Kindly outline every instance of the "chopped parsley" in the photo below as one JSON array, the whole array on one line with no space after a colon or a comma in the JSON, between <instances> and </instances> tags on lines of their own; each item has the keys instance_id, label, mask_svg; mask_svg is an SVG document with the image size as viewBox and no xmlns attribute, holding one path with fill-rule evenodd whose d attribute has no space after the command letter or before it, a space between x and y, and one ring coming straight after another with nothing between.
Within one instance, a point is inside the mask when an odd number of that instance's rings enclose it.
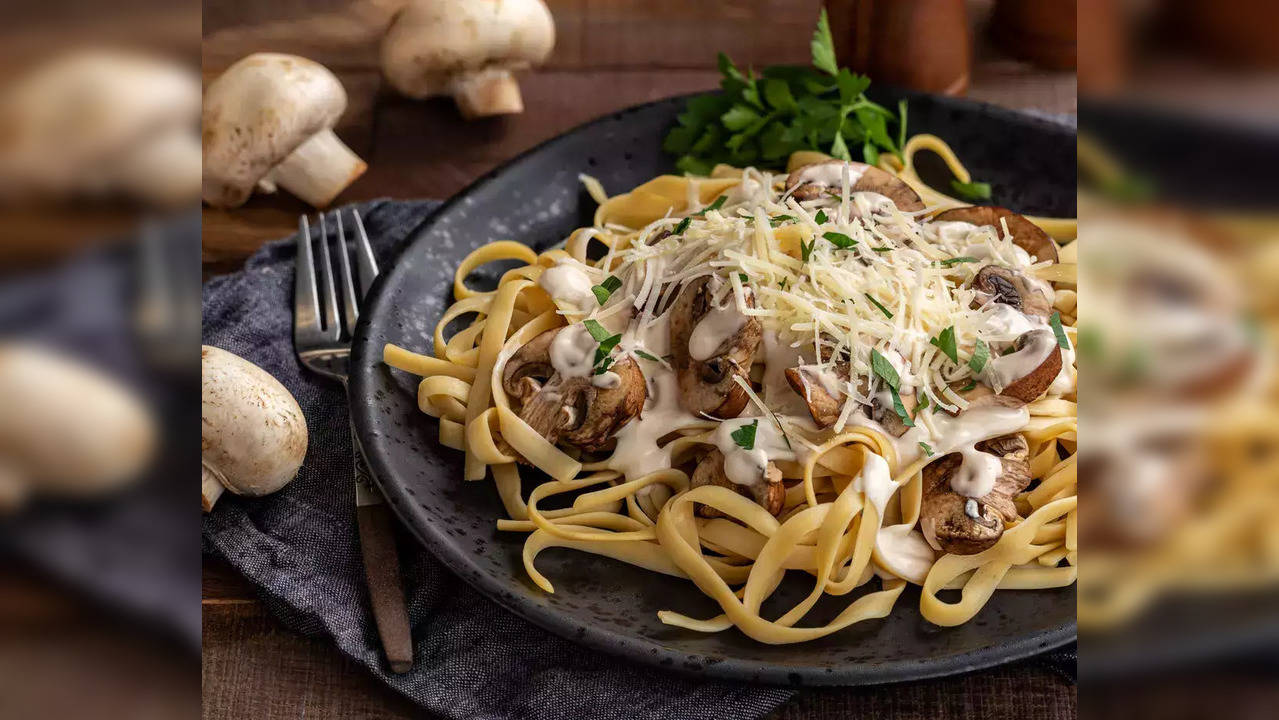
<instances>
[{"instance_id":1,"label":"chopped parsley","mask_svg":"<svg viewBox=\"0 0 1279 720\"><path fill-rule=\"evenodd\" d=\"M719 210L724 204L726 202L727 196L721 195L709 205L689 217L701 217L710 211Z\"/></svg>"},{"instance_id":2,"label":"chopped parsley","mask_svg":"<svg viewBox=\"0 0 1279 720\"><path fill-rule=\"evenodd\" d=\"M938 264L943 267L951 267L957 264L979 262L977 258L969 256L961 256L939 261Z\"/></svg>"},{"instance_id":3,"label":"chopped parsley","mask_svg":"<svg viewBox=\"0 0 1279 720\"><path fill-rule=\"evenodd\" d=\"M828 220L824 210L819 209L817 213L814 218L815 222L820 225L825 224Z\"/></svg>"},{"instance_id":4,"label":"chopped parsley","mask_svg":"<svg viewBox=\"0 0 1279 720\"><path fill-rule=\"evenodd\" d=\"M951 188L961 197L967 200L973 201L978 200L987 200L991 198L991 184L983 182L972 182L964 183L957 180L951 180Z\"/></svg>"},{"instance_id":5,"label":"chopped parsley","mask_svg":"<svg viewBox=\"0 0 1279 720\"><path fill-rule=\"evenodd\" d=\"M971 379L965 386L960 389L960 392L967 392L973 390L976 386L976 381Z\"/></svg>"},{"instance_id":6,"label":"chopped parsley","mask_svg":"<svg viewBox=\"0 0 1279 720\"><path fill-rule=\"evenodd\" d=\"M593 375L601 375L609 370L615 360L612 356L607 356L594 367Z\"/></svg>"},{"instance_id":7,"label":"chopped parsley","mask_svg":"<svg viewBox=\"0 0 1279 720\"><path fill-rule=\"evenodd\" d=\"M621 288L622 284L621 280L615 276L609 276L600 284L592 287L591 290L599 303L602 307L607 301L612 293Z\"/></svg>"},{"instance_id":8,"label":"chopped parsley","mask_svg":"<svg viewBox=\"0 0 1279 720\"><path fill-rule=\"evenodd\" d=\"M800 240L802 257L803 262L808 262L812 251L816 243L815 240L806 244L802 239Z\"/></svg>"},{"instance_id":9,"label":"chopped parsley","mask_svg":"<svg viewBox=\"0 0 1279 720\"><path fill-rule=\"evenodd\" d=\"M894 314L868 293L864 293L865 297L883 313L887 318L892 319Z\"/></svg>"},{"instance_id":10,"label":"chopped parsley","mask_svg":"<svg viewBox=\"0 0 1279 720\"><path fill-rule=\"evenodd\" d=\"M748 425L744 425L731 432L730 436L737 445L745 450L753 450L755 446L757 428L759 427L757 418Z\"/></svg>"},{"instance_id":11,"label":"chopped parsley","mask_svg":"<svg viewBox=\"0 0 1279 720\"><path fill-rule=\"evenodd\" d=\"M789 215L782 215L780 216L772 217L769 221L770 225L775 228L786 222L796 222L796 217Z\"/></svg>"},{"instance_id":12,"label":"chopped parsley","mask_svg":"<svg viewBox=\"0 0 1279 720\"><path fill-rule=\"evenodd\" d=\"M854 246L858 243L848 235L838 232L830 231L823 234L823 238L827 240L837 247L843 249L847 249Z\"/></svg>"},{"instance_id":13,"label":"chopped parsley","mask_svg":"<svg viewBox=\"0 0 1279 720\"><path fill-rule=\"evenodd\" d=\"M958 363L958 357L956 343L954 326L952 325L943 330L937 337L930 339L930 343L939 348L953 362Z\"/></svg>"},{"instance_id":14,"label":"chopped parsley","mask_svg":"<svg viewBox=\"0 0 1279 720\"><path fill-rule=\"evenodd\" d=\"M929 444L922 441L918 443L920 448L925 452L928 457L932 457L935 453Z\"/></svg>"},{"instance_id":15,"label":"chopped parsley","mask_svg":"<svg viewBox=\"0 0 1279 720\"><path fill-rule=\"evenodd\" d=\"M740 281L744 284L748 282L749 280L748 276L744 273L739 273L738 276Z\"/></svg>"},{"instance_id":16,"label":"chopped parsley","mask_svg":"<svg viewBox=\"0 0 1279 720\"><path fill-rule=\"evenodd\" d=\"M904 406L899 393L900 383L900 378L891 363L877 350L872 347L871 356L872 371L888 385L893 401L893 407L895 412L906 426L913 427L914 423Z\"/></svg>"},{"instance_id":17,"label":"chopped parsley","mask_svg":"<svg viewBox=\"0 0 1279 720\"><path fill-rule=\"evenodd\" d=\"M612 362L608 356L621 340L622 334L610 334L599 322L589 318L583 324L598 344L594 361L596 368L595 374L600 374L605 371ZM604 370L598 369L602 365Z\"/></svg>"},{"instance_id":18,"label":"chopped parsley","mask_svg":"<svg viewBox=\"0 0 1279 720\"><path fill-rule=\"evenodd\" d=\"M1049 322L1053 330L1056 337L1058 346L1063 349L1070 349L1070 344L1061 322L1060 313L1055 310L1050 317Z\"/></svg>"},{"instance_id":19,"label":"chopped parsley","mask_svg":"<svg viewBox=\"0 0 1279 720\"><path fill-rule=\"evenodd\" d=\"M654 362L662 362L661 359L653 355L642 350L635 350L634 352L638 357Z\"/></svg>"},{"instance_id":20,"label":"chopped parsley","mask_svg":"<svg viewBox=\"0 0 1279 720\"><path fill-rule=\"evenodd\" d=\"M978 338L972 355L969 360L968 365L973 373L980 373L985 366L989 358L989 348L984 341Z\"/></svg>"},{"instance_id":21,"label":"chopped parsley","mask_svg":"<svg viewBox=\"0 0 1279 720\"><path fill-rule=\"evenodd\" d=\"M678 223L673 232L674 235L681 235L687 230L691 223L691 216L684 218Z\"/></svg>"},{"instance_id":22,"label":"chopped parsley","mask_svg":"<svg viewBox=\"0 0 1279 720\"><path fill-rule=\"evenodd\" d=\"M875 252L880 253L889 252L894 248L886 247L872 247L871 249Z\"/></svg>"}]
</instances>

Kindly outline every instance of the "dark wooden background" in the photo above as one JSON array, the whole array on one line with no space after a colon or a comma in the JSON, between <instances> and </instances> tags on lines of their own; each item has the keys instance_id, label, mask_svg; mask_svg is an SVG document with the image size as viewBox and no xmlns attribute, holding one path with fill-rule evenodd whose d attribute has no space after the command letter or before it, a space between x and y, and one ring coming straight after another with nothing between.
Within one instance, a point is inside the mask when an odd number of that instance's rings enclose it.
<instances>
[{"instance_id":1,"label":"dark wooden background","mask_svg":"<svg viewBox=\"0 0 1279 720\"><path fill-rule=\"evenodd\" d=\"M377 66L377 45L386 23L402 0L277 0L267 3L244 0L205 0L203 58L205 81L248 52L265 50L299 53L326 64L343 79L351 103L337 133L369 163L369 171L336 200L340 203L375 198L445 198L504 160L577 124L627 105L716 86L715 50L725 50L742 66L808 62L808 43L820 0L729 0L718 2L675 0L548 0L558 27L556 49L547 66L519 78L527 110L519 116L463 122L449 100L419 102L396 97L384 85ZM294 635L271 619L250 585L225 563L206 559L203 576L203 716L212 719L421 717L421 711L362 672L327 643ZM1024 663L980 673L897 688L804 691L776 714L780 718L894 717L975 719L985 717L1070 718L1075 716L1075 689L1041 665ZM206 274L233 270L261 243L291 234L306 207L290 197L256 197L237 211L204 210L203 250ZM969 97L1012 107L1063 113L1075 112L1074 74L1048 73L1005 59L979 41ZM969 0L973 24L979 39L989 0Z\"/></svg>"}]
</instances>

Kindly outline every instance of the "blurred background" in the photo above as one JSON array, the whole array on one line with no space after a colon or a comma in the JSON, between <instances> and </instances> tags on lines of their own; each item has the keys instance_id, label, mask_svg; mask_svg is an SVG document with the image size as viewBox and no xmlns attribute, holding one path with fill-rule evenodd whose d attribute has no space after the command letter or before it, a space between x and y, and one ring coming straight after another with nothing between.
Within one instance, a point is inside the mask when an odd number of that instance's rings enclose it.
<instances>
[{"instance_id":1,"label":"blurred background","mask_svg":"<svg viewBox=\"0 0 1279 720\"><path fill-rule=\"evenodd\" d=\"M201 88L246 54L266 50L304 55L332 69L349 96L335 132L370 166L334 203L381 197L446 197L519 152L583 121L632 104L717 85L713 51L722 48L741 66L807 62L812 19L826 5L842 62L882 83L968 97L1026 111L1078 118L1083 435L1079 700L1087 717L1152 712L1173 718L1215 714L1226 700L1241 715L1269 716L1279 658L1279 421L1275 367L1279 321L1279 192L1275 169L1279 154L1279 8L1264 0L739 0L722 2L549 0L558 40L544 65L520 76L524 113L467 122L449 100L415 101L391 92L380 68L378 42L406 0L120 0L108 8L81 0L48 0L0 8L0 698L0 717L189 717L198 712L197 662L203 633L203 690L222 699L222 717L255 715L265 701L292 708L313 701L345 714L411 712L402 702L351 669L330 647L278 633L250 587L225 567L200 567L196 509L182 477L195 471L195 393L199 279L235 269L263 242L288 235L306 204L286 194L257 195L237 210L198 209L196 139ZM869 695L837 698L816 693L781 711L792 718L819 707L874 712ZM996 671L961 681L978 694L1013 678ZM1072 712L1073 696L1038 693Z\"/></svg>"},{"instance_id":2,"label":"blurred background","mask_svg":"<svg viewBox=\"0 0 1279 720\"><path fill-rule=\"evenodd\" d=\"M106 6L81 0L52 0L39 3L4 3L0 11L0 698L0 718L189 718L198 716L200 640L198 514L192 497L196 464L199 309L199 2L126 0Z\"/></svg>"}]
</instances>

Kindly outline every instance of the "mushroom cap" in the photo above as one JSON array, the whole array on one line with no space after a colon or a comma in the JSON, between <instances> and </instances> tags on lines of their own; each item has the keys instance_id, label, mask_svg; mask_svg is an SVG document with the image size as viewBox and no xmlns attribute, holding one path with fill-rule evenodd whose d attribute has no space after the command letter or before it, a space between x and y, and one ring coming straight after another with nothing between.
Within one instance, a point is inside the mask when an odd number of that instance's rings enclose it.
<instances>
[{"instance_id":1,"label":"mushroom cap","mask_svg":"<svg viewBox=\"0 0 1279 720\"><path fill-rule=\"evenodd\" d=\"M748 380L754 356L762 340L763 327L755 317L748 317L736 334L724 340L713 356L705 360L695 360L690 353L689 341L695 327L711 309L712 293L709 287L710 275L692 280L679 295L668 312L671 317L669 335L674 368L681 394L681 403L691 414L726 419L739 416L749 400L749 394L733 378L740 376ZM753 303L752 296L747 296L748 304Z\"/></svg>"},{"instance_id":2,"label":"mushroom cap","mask_svg":"<svg viewBox=\"0 0 1279 720\"><path fill-rule=\"evenodd\" d=\"M36 493L69 496L89 496L117 489L138 479L155 452L158 432L154 417L135 393L94 368L39 346L14 343L0 345L0 467L0 473L16 478Z\"/></svg>"},{"instance_id":3,"label":"mushroom cap","mask_svg":"<svg viewBox=\"0 0 1279 720\"><path fill-rule=\"evenodd\" d=\"M554 48L555 28L551 13L541 0L413 0L395 17L384 38L381 49L382 68L389 82L404 95L418 98L451 93L455 78L488 70L519 69L543 62Z\"/></svg>"},{"instance_id":4,"label":"mushroom cap","mask_svg":"<svg viewBox=\"0 0 1279 720\"><path fill-rule=\"evenodd\" d=\"M850 186L850 192L874 192L889 198L901 212L916 212L926 208L917 192L901 179L879 168L863 163L832 159L801 166L787 176L786 187L798 201L816 199L827 187L834 187L833 184L809 179L827 166L836 167L846 165L859 174L857 178Z\"/></svg>"},{"instance_id":5,"label":"mushroom cap","mask_svg":"<svg viewBox=\"0 0 1279 720\"><path fill-rule=\"evenodd\" d=\"M292 394L272 376L260 367L232 353L210 346L202 346L202 422L201 455L203 468L215 476L228 490L241 495L260 496L279 490L296 475L304 459L308 444L308 432L304 416Z\"/></svg>"},{"instance_id":6,"label":"mushroom cap","mask_svg":"<svg viewBox=\"0 0 1279 720\"><path fill-rule=\"evenodd\" d=\"M993 206L970 206L950 209L936 215L932 220L942 222L966 222L978 226L989 226L1001 229L1001 219L1005 220L1014 243L1037 260L1058 262L1058 255L1056 245L1048 234L1038 226L1023 216L1005 208Z\"/></svg>"},{"instance_id":7,"label":"mushroom cap","mask_svg":"<svg viewBox=\"0 0 1279 720\"><path fill-rule=\"evenodd\" d=\"M708 485L715 485L733 490L744 497L749 497L771 514L777 516L783 509L786 493L786 488L779 470L772 462L768 463L765 476L760 482L752 486L738 485L728 478L724 468L725 457L718 448L711 448L699 460L690 479L690 487L697 487ZM698 516L707 518L722 517L723 513L715 508L698 503L694 511Z\"/></svg>"},{"instance_id":8,"label":"mushroom cap","mask_svg":"<svg viewBox=\"0 0 1279 720\"><path fill-rule=\"evenodd\" d=\"M197 76L185 67L161 58L121 51L85 50L55 59L31 72L8 89L0 103L0 191L7 195L27 193L51 194L112 189L117 164L136 147L176 129L193 134L200 107L200 88Z\"/></svg>"},{"instance_id":9,"label":"mushroom cap","mask_svg":"<svg viewBox=\"0 0 1279 720\"><path fill-rule=\"evenodd\" d=\"M1048 318L1052 311L1052 305L1042 291L1019 272L998 265L986 265L980 269L973 279L972 287L999 303L1006 304L1026 314Z\"/></svg>"},{"instance_id":10,"label":"mushroom cap","mask_svg":"<svg viewBox=\"0 0 1279 720\"><path fill-rule=\"evenodd\" d=\"M246 200L259 180L312 136L333 126L347 108L347 95L338 78L321 64L299 56L275 53L255 53L236 62L208 86L204 96L202 141L203 159L202 195L206 203L216 207L236 207Z\"/></svg>"},{"instance_id":11,"label":"mushroom cap","mask_svg":"<svg viewBox=\"0 0 1279 720\"><path fill-rule=\"evenodd\" d=\"M1014 346L1018 353L1032 343L1051 343L1051 348L1042 361L1032 371L1003 388L1000 394L1011 397L1026 403L1032 402L1045 393L1056 377L1060 374L1063 363L1062 352L1050 330L1037 329L1023 334L1016 339ZM1035 352L1032 347L1027 352Z\"/></svg>"},{"instance_id":12,"label":"mushroom cap","mask_svg":"<svg viewBox=\"0 0 1279 720\"><path fill-rule=\"evenodd\" d=\"M1013 498L1027 487L1031 480L1028 459L1028 445L1021 435L1008 435L976 443L976 449L994 455L1000 459L1001 469L992 490L981 498L968 498L954 491L949 484L951 476L959 469L963 459L959 453L949 453L928 464L923 471L924 496L921 507L921 529L929 543L945 552L964 555L982 552L995 544L1003 534L1005 524L1019 517ZM976 501L978 514L975 518L967 514L966 507L970 499Z\"/></svg>"}]
</instances>

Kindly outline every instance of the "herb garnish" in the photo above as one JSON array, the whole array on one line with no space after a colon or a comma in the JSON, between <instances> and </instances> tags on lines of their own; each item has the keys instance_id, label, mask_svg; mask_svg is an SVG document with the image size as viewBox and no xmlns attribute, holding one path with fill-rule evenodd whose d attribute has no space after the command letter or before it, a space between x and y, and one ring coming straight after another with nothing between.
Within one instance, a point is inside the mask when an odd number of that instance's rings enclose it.
<instances>
[{"instance_id":1,"label":"herb garnish","mask_svg":"<svg viewBox=\"0 0 1279 720\"><path fill-rule=\"evenodd\" d=\"M622 281L615 276L608 276L602 283L591 288L592 292L601 306L605 304L613 292L619 289L622 285Z\"/></svg>"},{"instance_id":2,"label":"herb garnish","mask_svg":"<svg viewBox=\"0 0 1279 720\"><path fill-rule=\"evenodd\" d=\"M653 355L642 350L635 350L634 354L641 358L654 362L662 363L661 359Z\"/></svg>"},{"instance_id":3,"label":"herb garnish","mask_svg":"<svg viewBox=\"0 0 1279 720\"><path fill-rule=\"evenodd\" d=\"M858 243L848 235L838 232L830 231L823 234L823 238L827 240L837 247L843 249L851 248Z\"/></svg>"},{"instance_id":4,"label":"herb garnish","mask_svg":"<svg viewBox=\"0 0 1279 720\"><path fill-rule=\"evenodd\" d=\"M719 54L722 93L692 98L677 119L677 125L666 136L662 148L678 158L676 165L682 172L707 175L717 163L744 166L780 167L791 153L800 150L817 150L844 160L853 160L850 148L862 147L859 155L869 163L877 161L880 150L898 154L905 135L905 108L900 103L897 114L865 97L870 79L838 66L826 11L822 11L810 44L812 67L776 66L765 68L760 75L740 71L726 55ZM896 138L889 134L889 123L896 125Z\"/></svg>"},{"instance_id":5,"label":"herb garnish","mask_svg":"<svg viewBox=\"0 0 1279 720\"><path fill-rule=\"evenodd\" d=\"M938 264L943 267L951 267L957 264L979 262L977 258L969 256L961 256L939 261Z\"/></svg>"},{"instance_id":6,"label":"herb garnish","mask_svg":"<svg viewBox=\"0 0 1279 720\"><path fill-rule=\"evenodd\" d=\"M748 276L744 273L738 273L738 277L741 283L747 283L749 280Z\"/></svg>"},{"instance_id":7,"label":"herb garnish","mask_svg":"<svg viewBox=\"0 0 1279 720\"><path fill-rule=\"evenodd\" d=\"M611 335L597 320L589 319L582 323L598 344L594 361L596 368L595 374L600 374L612 364L608 354L617 346L623 336L619 333ZM598 369L603 364L603 370Z\"/></svg>"},{"instance_id":8,"label":"herb garnish","mask_svg":"<svg viewBox=\"0 0 1279 720\"><path fill-rule=\"evenodd\" d=\"M675 235L680 235L687 230L691 223L691 216L682 219L676 226L672 234Z\"/></svg>"},{"instance_id":9,"label":"herb garnish","mask_svg":"<svg viewBox=\"0 0 1279 720\"><path fill-rule=\"evenodd\" d=\"M872 348L871 353L871 363L874 374L879 376L889 388L893 400L894 410L905 426L914 427L913 421L903 405L899 392L900 378L891 363L876 349Z\"/></svg>"},{"instance_id":10,"label":"herb garnish","mask_svg":"<svg viewBox=\"0 0 1279 720\"><path fill-rule=\"evenodd\" d=\"M1056 337L1058 346L1062 349L1070 349L1070 344L1061 322L1060 313L1055 310L1050 317L1049 322L1053 330Z\"/></svg>"},{"instance_id":11,"label":"herb garnish","mask_svg":"<svg viewBox=\"0 0 1279 720\"><path fill-rule=\"evenodd\" d=\"M816 243L815 240L807 243L801 239L800 239L802 259L805 263L809 261L812 251Z\"/></svg>"},{"instance_id":12,"label":"herb garnish","mask_svg":"<svg viewBox=\"0 0 1279 720\"><path fill-rule=\"evenodd\" d=\"M824 224L829 221L824 211L824 210L819 209L814 218L815 223L819 225Z\"/></svg>"},{"instance_id":13,"label":"herb garnish","mask_svg":"<svg viewBox=\"0 0 1279 720\"><path fill-rule=\"evenodd\" d=\"M758 424L757 419L748 425L744 425L729 434L732 439L739 447L749 451L754 449Z\"/></svg>"},{"instance_id":14,"label":"herb garnish","mask_svg":"<svg viewBox=\"0 0 1279 720\"><path fill-rule=\"evenodd\" d=\"M977 384L975 380L970 379L970 380L965 386L960 389L960 392L967 392L973 390Z\"/></svg>"},{"instance_id":15,"label":"herb garnish","mask_svg":"<svg viewBox=\"0 0 1279 720\"><path fill-rule=\"evenodd\" d=\"M894 314L868 293L864 293L865 297L881 311L887 318L892 319Z\"/></svg>"},{"instance_id":16,"label":"herb garnish","mask_svg":"<svg viewBox=\"0 0 1279 720\"><path fill-rule=\"evenodd\" d=\"M991 196L991 184L983 182L972 182L964 183L957 180L951 180L951 188L963 199L974 201L979 200L988 200Z\"/></svg>"},{"instance_id":17,"label":"herb garnish","mask_svg":"<svg viewBox=\"0 0 1279 720\"><path fill-rule=\"evenodd\" d=\"M930 343L939 348L953 362L958 363L958 357L956 343L954 326L952 325L943 330L937 337L930 339Z\"/></svg>"},{"instance_id":18,"label":"herb garnish","mask_svg":"<svg viewBox=\"0 0 1279 720\"><path fill-rule=\"evenodd\" d=\"M770 222L770 226L775 228L786 222L796 222L796 217L789 215L780 215L782 216L771 217L769 221Z\"/></svg>"},{"instance_id":19,"label":"herb garnish","mask_svg":"<svg viewBox=\"0 0 1279 720\"><path fill-rule=\"evenodd\" d=\"M920 441L918 444L921 449L925 452L928 457L932 457L934 454L934 452L930 445L924 442Z\"/></svg>"},{"instance_id":20,"label":"herb garnish","mask_svg":"<svg viewBox=\"0 0 1279 720\"><path fill-rule=\"evenodd\" d=\"M968 364L973 373L980 373L985 366L989 358L989 348L984 341L979 338L976 341L974 351L971 357Z\"/></svg>"}]
</instances>

